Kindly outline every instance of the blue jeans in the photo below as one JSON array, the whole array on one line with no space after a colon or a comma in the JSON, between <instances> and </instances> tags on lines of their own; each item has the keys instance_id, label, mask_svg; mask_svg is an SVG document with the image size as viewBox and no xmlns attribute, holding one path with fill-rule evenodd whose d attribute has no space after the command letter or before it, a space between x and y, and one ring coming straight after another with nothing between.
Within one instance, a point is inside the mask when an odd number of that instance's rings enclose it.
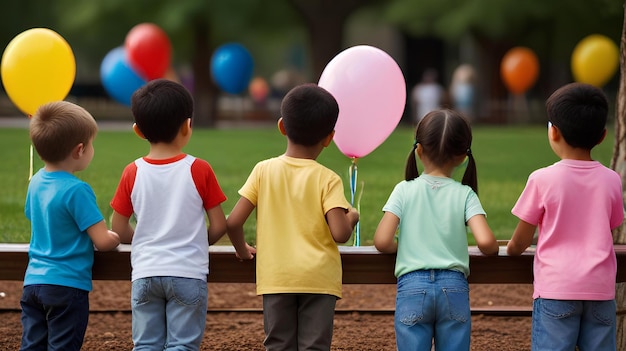
<instances>
[{"instance_id":1,"label":"blue jeans","mask_svg":"<svg viewBox=\"0 0 626 351\"><path fill-rule=\"evenodd\" d=\"M600 301L566 300L556 300L537 298L533 304L532 331L532 350L536 351L551 350L549 351L572 350L577 346L582 351L588 350L601 351L608 350L612 351L616 350L616 300Z\"/></svg>"},{"instance_id":2,"label":"blue jeans","mask_svg":"<svg viewBox=\"0 0 626 351\"><path fill-rule=\"evenodd\" d=\"M397 348L400 351L410 350L429 351L434 343L436 351L454 351L469 350L470 346L471 324L471 317L469 301L469 288L467 280L461 272L450 270L418 270L406 274L399 277L397 285L396 308L394 320Z\"/></svg>"},{"instance_id":3,"label":"blue jeans","mask_svg":"<svg viewBox=\"0 0 626 351\"><path fill-rule=\"evenodd\" d=\"M89 291L69 287L54 285L28 285L23 288L23 292L20 302L22 310L21 319L23 330L20 350L80 350L82 345L89 318Z\"/></svg>"},{"instance_id":4,"label":"blue jeans","mask_svg":"<svg viewBox=\"0 0 626 351\"><path fill-rule=\"evenodd\" d=\"M197 279L174 277L150 277L138 279L132 282L131 302L132 310L132 336L135 350L199 350L205 329L208 298L207 282Z\"/></svg>"}]
</instances>

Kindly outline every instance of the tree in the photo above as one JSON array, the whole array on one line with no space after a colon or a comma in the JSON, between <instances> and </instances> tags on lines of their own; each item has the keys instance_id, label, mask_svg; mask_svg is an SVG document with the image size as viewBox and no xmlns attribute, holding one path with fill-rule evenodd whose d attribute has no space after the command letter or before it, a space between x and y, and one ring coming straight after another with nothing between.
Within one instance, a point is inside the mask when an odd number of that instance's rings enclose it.
<instances>
[{"instance_id":1,"label":"tree","mask_svg":"<svg viewBox=\"0 0 626 351\"><path fill-rule=\"evenodd\" d=\"M543 97L565 83L571 81L570 64L571 53L577 42L587 35L592 33L603 34L617 41L619 37L616 30L622 23L622 7L621 0L554 0L550 1L536 0L521 1L511 0L429 0L423 1L401 0L393 0L385 12L385 18L413 36L433 36L441 38L454 45L458 45L462 40L472 39L478 50L476 61L481 81L489 83L487 89L490 98L504 98L508 94L499 77L499 64L504 53L514 46L528 46L539 56L541 68L540 77L535 90L540 91Z\"/></svg>"},{"instance_id":2,"label":"tree","mask_svg":"<svg viewBox=\"0 0 626 351\"><path fill-rule=\"evenodd\" d=\"M330 0L289 0L301 15L305 22L309 37L313 70L313 74L317 81L326 65L331 59L343 49L343 32L347 18L358 9L366 5L372 1L364 0L344 0L340 1Z\"/></svg>"},{"instance_id":3,"label":"tree","mask_svg":"<svg viewBox=\"0 0 626 351\"><path fill-rule=\"evenodd\" d=\"M0 11L0 42L3 48L17 35L26 30L37 27L52 27L56 25L56 19L49 15L53 8L52 2L16 1L14 2L8 2L2 5L2 11Z\"/></svg>"},{"instance_id":4,"label":"tree","mask_svg":"<svg viewBox=\"0 0 626 351\"><path fill-rule=\"evenodd\" d=\"M269 33L279 33L299 24L291 8L284 1L238 0L219 1L189 0L178 2L163 0L138 0L134 1L118 0L76 2L71 0L56 1L56 14L59 28L64 32L82 62L91 63L79 68L79 75L92 80L97 77L99 64L108 51L115 47L122 45L126 34L134 25L144 22L152 22L158 25L168 33L172 42L176 61L190 63L193 73L193 91L195 102L195 126L212 127L216 121L217 99L220 93L210 77L210 62L213 51L218 45L230 41L234 41L253 46L255 37Z\"/></svg>"},{"instance_id":5,"label":"tree","mask_svg":"<svg viewBox=\"0 0 626 351\"><path fill-rule=\"evenodd\" d=\"M71 45L77 60L77 81L99 81L99 67L102 60L111 49L123 45L124 37L134 25L144 22L153 22L166 31L171 39L176 62L186 62L193 72L193 92L195 100L195 126L213 127L216 121L217 101L220 92L210 77L210 62L213 52L219 45L229 42L238 42L249 48L261 68L264 63L270 62L275 67L288 65L276 42L305 41L304 32L308 33L309 44L308 49L312 64L312 76L318 78L326 64L342 49L344 24L347 18L352 12L371 1L347 0L338 2L330 0L287 0L269 2L260 0L189 0L178 2L163 0L133 0L82 1L62 0L54 2L43 2L36 0L22 0L3 7L2 17L6 20L2 22L6 27L2 34L10 33L14 35L33 26L47 26L60 33Z\"/></svg>"},{"instance_id":6,"label":"tree","mask_svg":"<svg viewBox=\"0 0 626 351\"><path fill-rule=\"evenodd\" d=\"M620 174L623 188L626 183L626 84L626 4L624 4L624 23L622 27L620 51L620 72L619 87L616 107L615 130L615 142L611 167ZM622 314L617 316L617 323L616 327L617 335L617 349L622 350L626 347L626 317ZM626 283L618 283L616 287L616 302L618 309L623 311L626 301ZM622 223L613 233L614 244L626 244L626 224Z\"/></svg>"},{"instance_id":7,"label":"tree","mask_svg":"<svg viewBox=\"0 0 626 351\"><path fill-rule=\"evenodd\" d=\"M611 166L614 170L620 174L622 179L622 185L626 190L626 95L626 59L625 55L626 45L626 8L625 6L624 21L621 38L620 63L620 71L619 88L617 96L615 126L615 141ZM623 223L618 229L614 231L614 243L626 244L626 223ZM626 191L624 194L626 199Z\"/></svg>"}]
</instances>

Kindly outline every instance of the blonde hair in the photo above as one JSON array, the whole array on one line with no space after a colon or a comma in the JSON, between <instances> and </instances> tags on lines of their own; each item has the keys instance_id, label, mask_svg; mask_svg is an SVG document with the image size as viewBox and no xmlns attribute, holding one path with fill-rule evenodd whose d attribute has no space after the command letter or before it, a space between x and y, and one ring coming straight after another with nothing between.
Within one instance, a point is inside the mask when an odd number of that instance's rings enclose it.
<instances>
[{"instance_id":1,"label":"blonde hair","mask_svg":"<svg viewBox=\"0 0 626 351\"><path fill-rule=\"evenodd\" d=\"M29 133L33 145L41 159L46 162L56 163L62 161L69 155L75 146L81 143L87 145L97 132L97 123L90 113L83 108L75 104L64 101L58 101L45 104L39 107L30 120Z\"/></svg>"}]
</instances>

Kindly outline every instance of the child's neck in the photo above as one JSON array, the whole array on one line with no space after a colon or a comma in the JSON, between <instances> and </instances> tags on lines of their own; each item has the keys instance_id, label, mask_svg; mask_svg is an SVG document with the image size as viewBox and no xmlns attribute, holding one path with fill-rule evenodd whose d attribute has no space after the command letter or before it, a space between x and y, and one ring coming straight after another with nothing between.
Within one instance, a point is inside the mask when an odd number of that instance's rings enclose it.
<instances>
[{"instance_id":1,"label":"child's neck","mask_svg":"<svg viewBox=\"0 0 626 351\"><path fill-rule=\"evenodd\" d=\"M45 171L50 172L54 172L63 171L72 174L80 170L77 165L78 163L69 155L66 159L56 163L44 162L44 167Z\"/></svg>"},{"instance_id":2,"label":"child's neck","mask_svg":"<svg viewBox=\"0 0 626 351\"><path fill-rule=\"evenodd\" d=\"M450 178L452 173L453 172L449 172L449 173L439 170L430 171L425 170L422 174L436 177L445 177Z\"/></svg>"},{"instance_id":3,"label":"child's neck","mask_svg":"<svg viewBox=\"0 0 626 351\"><path fill-rule=\"evenodd\" d=\"M568 145L560 145L560 147L554 150L558 157L563 160L569 159L570 160L593 161L591 154L591 150L584 149L580 148L574 148Z\"/></svg>"},{"instance_id":4,"label":"child's neck","mask_svg":"<svg viewBox=\"0 0 626 351\"><path fill-rule=\"evenodd\" d=\"M310 159L315 160L319 155L323 149L323 145L306 146L292 143L288 141L287 148L284 155L289 157L305 159Z\"/></svg>"},{"instance_id":5,"label":"child's neck","mask_svg":"<svg viewBox=\"0 0 626 351\"><path fill-rule=\"evenodd\" d=\"M168 159L179 155L183 153L182 148L174 143L154 143L150 145L150 150L146 157L146 158L159 160L160 159Z\"/></svg>"},{"instance_id":6,"label":"child's neck","mask_svg":"<svg viewBox=\"0 0 626 351\"><path fill-rule=\"evenodd\" d=\"M451 178L456 165L451 163L443 167L436 166L431 163L427 158L422 158L422 162L424 166L423 174L429 175L430 176Z\"/></svg>"},{"instance_id":7,"label":"child's neck","mask_svg":"<svg viewBox=\"0 0 626 351\"><path fill-rule=\"evenodd\" d=\"M558 156L562 159L578 160L583 161L593 161L591 154L589 150L573 149L571 151Z\"/></svg>"}]
</instances>

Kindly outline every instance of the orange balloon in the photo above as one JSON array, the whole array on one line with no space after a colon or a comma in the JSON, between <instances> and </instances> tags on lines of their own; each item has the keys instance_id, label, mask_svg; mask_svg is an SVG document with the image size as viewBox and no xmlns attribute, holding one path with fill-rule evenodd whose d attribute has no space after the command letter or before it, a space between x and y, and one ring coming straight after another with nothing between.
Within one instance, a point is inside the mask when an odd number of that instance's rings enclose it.
<instances>
[{"instance_id":1,"label":"orange balloon","mask_svg":"<svg viewBox=\"0 0 626 351\"><path fill-rule=\"evenodd\" d=\"M510 92L514 94L524 94L536 81L539 74L539 62L537 57L531 49L524 47L514 47L505 54L501 62L500 71L501 77L505 85Z\"/></svg>"},{"instance_id":2,"label":"orange balloon","mask_svg":"<svg viewBox=\"0 0 626 351\"><path fill-rule=\"evenodd\" d=\"M256 77L249 83L249 93L253 100L258 103L262 103L267 97L269 93L270 88L266 80L261 77Z\"/></svg>"}]
</instances>

